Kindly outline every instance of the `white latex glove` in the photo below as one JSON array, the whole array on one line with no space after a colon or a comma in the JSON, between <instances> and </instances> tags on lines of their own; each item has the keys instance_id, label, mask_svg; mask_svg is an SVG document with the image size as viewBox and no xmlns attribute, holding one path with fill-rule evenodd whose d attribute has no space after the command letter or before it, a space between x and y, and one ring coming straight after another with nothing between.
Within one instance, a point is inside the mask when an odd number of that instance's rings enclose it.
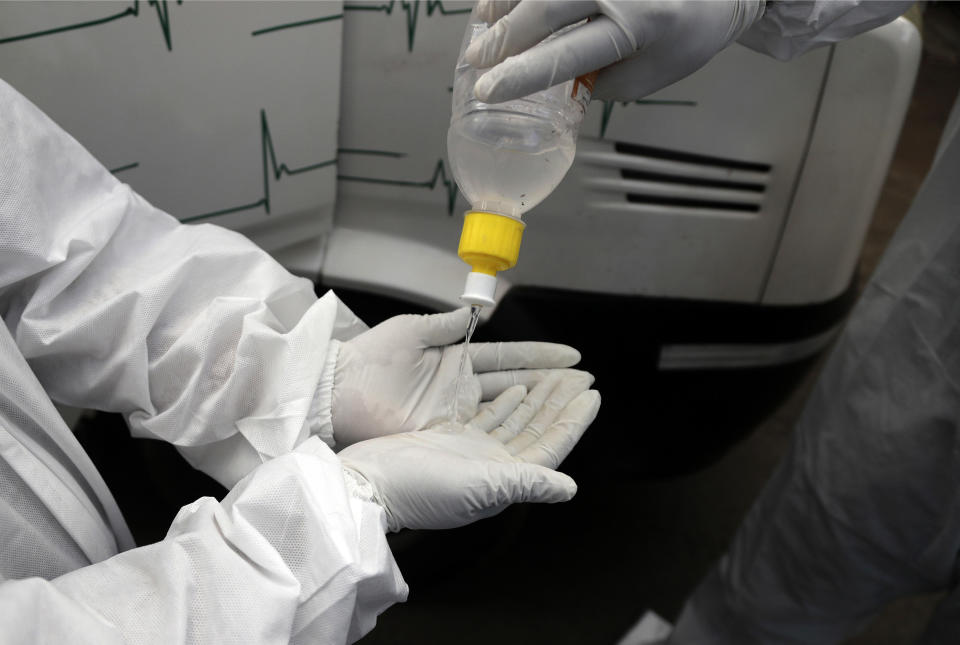
<instances>
[{"instance_id":1,"label":"white latex glove","mask_svg":"<svg viewBox=\"0 0 960 645\"><path fill-rule=\"evenodd\" d=\"M572 449L596 415L600 404L599 392L587 389L593 381L589 374L568 370L552 373L527 394L524 385L512 386L487 405L465 426L447 422L422 431L391 435L358 443L339 452L348 486L355 495L378 503L384 508L389 529L436 529L460 526L494 515L514 502L560 502L572 499L577 487L570 477L554 470Z\"/></svg>"},{"instance_id":2,"label":"white latex glove","mask_svg":"<svg viewBox=\"0 0 960 645\"><path fill-rule=\"evenodd\" d=\"M331 415L334 441L338 449L360 441L388 434L420 430L450 417L463 346L450 344L463 339L470 316L469 307L447 313L431 315L405 315L394 317L340 345L335 365L331 398ZM458 415L460 421L473 417L481 400L490 400L515 383L530 385L542 379L550 371L543 368L565 368L579 363L580 355L573 347L551 343L517 342L513 343L471 343L460 392Z\"/></svg>"},{"instance_id":3,"label":"white latex glove","mask_svg":"<svg viewBox=\"0 0 960 645\"><path fill-rule=\"evenodd\" d=\"M479 18L494 25L470 45L464 54L468 63L480 69L497 65L479 78L475 86L475 95L482 101L494 103L522 97L595 70L600 70L592 97L603 99L632 100L643 97L698 70L763 15L764 0L594 0L523 0L519 2L481 0L475 10ZM550 34L587 18L591 20L538 47L533 47Z\"/></svg>"}]
</instances>

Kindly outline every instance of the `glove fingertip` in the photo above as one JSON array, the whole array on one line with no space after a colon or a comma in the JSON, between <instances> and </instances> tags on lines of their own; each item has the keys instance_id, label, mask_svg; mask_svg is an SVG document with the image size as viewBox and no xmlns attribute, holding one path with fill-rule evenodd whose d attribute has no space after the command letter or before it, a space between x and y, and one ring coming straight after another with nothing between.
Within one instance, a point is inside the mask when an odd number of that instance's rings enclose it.
<instances>
[{"instance_id":1,"label":"glove fingertip","mask_svg":"<svg viewBox=\"0 0 960 645\"><path fill-rule=\"evenodd\" d=\"M480 69L489 66L484 64L484 56L485 48L483 45L483 37L481 37L471 43L464 52L463 57L465 62L471 66Z\"/></svg>"},{"instance_id":2,"label":"glove fingertip","mask_svg":"<svg viewBox=\"0 0 960 645\"><path fill-rule=\"evenodd\" d=\"M589 411L587 415L592 423L598 413L601 406L602 399L599 390L587 390L587 391L578 396L578 398L582 398Z\"/></svg>"},{"instance_id":3,"label":"glove fingertip","mask_svg":"<svg viewBox=\"0 0 960 645\"><path fill-rule=\"evenodd\" d=\"M521 383L507 388L496 397L493 403L498 409L498 423L495 425L501 425L506 416L522 403L527 395L527 387Z\"/></svg>"},{"instance_id":4,"label":"glove fingertip","mask_svg":"<svg viewBox=\"0 0 960 645\"><path fill-rule=\"evenodd\" d=\"M601 405L601 398L600 393L596 390L585 390L577 395L567 406L564 413L567 419L574 422L580 429L576 436L581 436L593 422L596 418L599 412Z\"/></svg>"},{"instance_id":5,"label":"glove fingertip","mask_svg":"<svg viewBox=\"0 0 960 645\"><path fill-rule=\"evenodd\" d=\"M474 85L474 92L477 98L486 103L500 103L522 97L547 88L546 85L536 77L532 78L525 71L529 52L525 52L497 64L481 76Z\"/></svg>"},{"instance_id":6,"label":"glove fingertip","mask_svg":"<svg viewBox=\"0 0 960 645\"><path fill-rule=\"evenodd\" d=\"M565 474L556 471L552 471L554 476L554 483L557 493L557 498L551 502L563 502L568 501L574 497L578 490L577 484L572 478Z\"/></svg>"},{"instance_id":7,"label":"glove fingertip","mask_svg":"<svg viewBox=\"0 0 960 645\"><path fill-rule=\"evenodd\" d=\"M496 13L492 12L484 21L493 25L474 40L470 44L464 52L464 60L473 67L481 69L495 65L507 57L504 46L508 39L509 30L508 25L508 20L500 20Z\"/></svg>"},{"instance_id":8,"label":"glove fingertip","mask_svg":"<svg viewBox=\"0 0 960 645\"><path fill-rule=\"evenodd\" d=\"M569 382L578 384L584 392L593 385L595 378L593 374L584 370L576 369L569 369L563 373L564 378Z\"/></svg>"},{"instance_id":9,"label":"glove fingertip","mask_svg":"<svg viewBox=\"0 0 960 645\"><path fill-rule=\"evenodd\" d=\"M543 466L531 464L527 464L522 467L530 470L533 476L531 477L532 485L528 493L528 501L543 503L556 503L568 501L574 497L577 491L577 484L570 476Z\"/></svg>"},{"instance_id":10,"label":"glove fingertip","mask_svg":"<svg viewBox=\"0 0 960 645\"><path fill-rule=\"evenodd\" d=\"M582 357L581 353L573 347L566 345L558 345L559 349L558 354L557 367L572 367L578 364Z\"/></svg>"},{"instance_id":11,"label":"glove fingertip","mask_svg":"<svg viewBox=\"0 0 960 645\"><path fill-rule=\"evenodd\" d=\"M419 318L420 322L426 326L420 328L420 342L427 346L442 346L454 343L465 337L467 326L471 316L469 307L462 307L452 311L435 314L427 314Z\"/></svg>"},{"instance_id":12,"label":"glove fingertip","mask_svg":"<svg viewBox=\"0 0 960 645\"><path fill-rule=\"evenodd\" d=\"M496 102L492 98L495 87L496 80L491 70L481 76L474 85L474 93L478 100L488 103L492 103Z\"/></svg>"},{"instance_id":13,"label":"glove fingertip","mask_svg":"<svg viewBox=\"0 0 960 645\"><path fill-rule=\"evenodd\" d=\"M494 23L513 9L519 2L519 0L478 0L476 7L476 16L481 20L488 23Z\"/></svg>"},{"instance_id":14,"label":"glove fingertip","mask_svg":"<svg viewBox=\"0 0 960 645\"><path fill-rule=\"evenodd\" d=\"M506 395L509 391L511 400L517 400L517 405L527 396L528 392L526 385L522 384L516 384L506 389L503 394Z\"/></svg>"}]
</instances>

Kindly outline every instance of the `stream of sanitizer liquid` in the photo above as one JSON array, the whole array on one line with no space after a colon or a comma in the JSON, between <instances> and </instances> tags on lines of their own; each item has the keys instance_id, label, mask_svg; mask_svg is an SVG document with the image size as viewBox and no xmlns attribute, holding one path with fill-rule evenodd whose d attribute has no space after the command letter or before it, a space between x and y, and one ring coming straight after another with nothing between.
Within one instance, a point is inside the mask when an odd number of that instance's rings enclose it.
<instances>
[{"instance_id":1,"label":"stream of sanitizer liquid","mask_svg":"<svg viewBox=\"0 0 960 645\"><path fill-rule=\"evenodd\" d=\"M472 305L470 318L467 328L457 375L453 400L451 407L451 419L454 423L458 422L459 408L459 400L462 383L464 379L464 374L470 341L478 323L482 307L478 305Z\"/></svg>"}]
</instances>

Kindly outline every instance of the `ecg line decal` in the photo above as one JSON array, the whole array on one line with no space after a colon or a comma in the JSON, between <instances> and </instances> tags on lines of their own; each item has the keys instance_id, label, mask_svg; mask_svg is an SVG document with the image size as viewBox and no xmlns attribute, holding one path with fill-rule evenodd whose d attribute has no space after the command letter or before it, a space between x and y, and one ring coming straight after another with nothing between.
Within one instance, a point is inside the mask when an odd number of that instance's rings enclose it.
<instances>
[{"instance_id":1,"label":"ecg line decal","mask_svg":"<svg viewBox=\"0 0 960 645\"><path fill-rule=\"evenodd\" d=\"M438 159L434 167L433 173L429 179L421 181L413 180L405 180L338 174L338 180L394 186L422 188L433 191L441 183L446 193L448 215L453 216L458 189L454 180L448 176L443 159ZM398 158L406 157L406 153L379 150L363 149L349 149L340 149L340 154L357 154L383 156Z\"/></svg>"},{"instance_id":2,"label":"ecg line decal","mask_svg":"<svg viewBox=\"0 0 960 645\"><path fill-rule=\"evenodd\" d=\"M371 149L349 148L338 148L338 154L353 154L357 155L380 156L394 158L402 158L407 156L407 153Z\"/></svg>"},{"instance_id":3,"label":"ecg line decal","mask_svg":"<svg viewBox=\"0 0 960 645\"><path fill-rule=\"evenodd\" d=\"M631 104L644 105L664 105L694 107L697 105L697 101L685 100L664 100L643 99L630 102L628 101L618 102L624 107ZM618 101L611 101L603 100L603 111L601 120L600 135L601 139L605 136L613 110Z\"/></svg>"},{"instance_id":4,"label":"ecg line decal","mask_svg":"<svg viewBox=\"0 0 960 645\"><path fill-rule=\"evenodd\" d=\"M114 168L108 170L110 173L115 174L136 168L139 166L139 162L135 162Z\"/></svg>"},{"instance_id":5,"label":"ecg line decal","mask_svg":"<svg viewBox=\"0 0 960 645\"><path fill-rule=\"evenodd\" d=\"M399 0L399 6L406 13L407 43L408 52L412 53L416 34L421 0ZM397 0L389 0L389 2L378 4L344 4L343 11L372 12L380 12L390 16L398 3ZM460 15L470 13L471 8L447 9L444 5L443 0L423 0L426 5L426 16L431 17L436 11L442 16Z\"/></svg>"},{"instance_id":6,"label":"ecg line decal","mask_svg":"<svg viewBox=\"0 0 960 645\"><path fill-rule=\"evenodd\" d=\"M8 43L26 40L101 25L132 16L137 17L140 11L140 0L134 0L133 6L129 6L122 11L102 18L14 36L0 38L0 45ZM168 3L167 0L148 0L147 5L155 8L160 26L168 51L172 51ZM176 0L177 4L182 4L183 0Z\"/></svg>"},{"instance_id":7,"label":"ecg line decal","mask_svg":"<svg viewBox=\"0 0 960 645\"><path fill-rule=\"evenodd\" d=\"M251 32L251 36L257 36L268 33L304 26L323 23L342 19L344 14L341 13L293 22L260 29Z\"/></svg>"},{"instance_id":8,"label":"ecg line decal","mask_svg":"<svg viewBox=\"0 0 960 645\"><path fill-rule=\"evenodd\" d=\"M248 203L181 219L182 223L187 223L257 208L263 207L268 216L271 212L270 189L269 185L271 173L275 181L280 181L283 175L292 176L337 164L336 158L312 164L291 168L285 163L278 163L265 111L261 108L260 112L261 130L261 151L263 190L262 197L255 201Z\"/></svg>"}]
</instances>

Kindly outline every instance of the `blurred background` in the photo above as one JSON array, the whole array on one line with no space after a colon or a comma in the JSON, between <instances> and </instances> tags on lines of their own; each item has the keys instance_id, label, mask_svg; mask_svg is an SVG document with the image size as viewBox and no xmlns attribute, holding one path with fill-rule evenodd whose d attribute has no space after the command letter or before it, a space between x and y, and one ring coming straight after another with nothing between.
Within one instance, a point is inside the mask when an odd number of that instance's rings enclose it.
<instances>
[{"instance_id":1,"label":"blurred background","mask_svg":"<svg viewBox=\"0 0 960 645\"><path fill-rule=\"evenodd\" d=\"M517 506L494 518L456 531L404 532L389 538L411 590L409 602L390 609L363 643L614 643L649 608L672 620L707 569L719 556L790 441L791 431L830 345L922 181L960 84L960 7L950 2L919 3L906 18L842 44L816 50L786 65L735 45L689 78L633 104L594 102L584 120L576 163L558 191L530 214L520 263L503 278L497 308L485 313L476 340L554 340L578 347L604 398L601 414L563 468L579 482L574 501L554 507ZM370 326L398 313L439 311L456 306L466 268L454 254L465 203L452 181L444 150L453 66L470 5L464 2L349 2L145 3L0 3L0 76L40 106L124 181L184 222L214 222L246 233L291 270L337 292ZM223 496L221 487L188 466L170 445L130 437L120 416L66 408L63 412L109 484L141 545L162 538L178 508L202 495ZM891 604L853 643L911 643L918 635L937 597L918 597Z\"/></svg>"}]
</instances>

